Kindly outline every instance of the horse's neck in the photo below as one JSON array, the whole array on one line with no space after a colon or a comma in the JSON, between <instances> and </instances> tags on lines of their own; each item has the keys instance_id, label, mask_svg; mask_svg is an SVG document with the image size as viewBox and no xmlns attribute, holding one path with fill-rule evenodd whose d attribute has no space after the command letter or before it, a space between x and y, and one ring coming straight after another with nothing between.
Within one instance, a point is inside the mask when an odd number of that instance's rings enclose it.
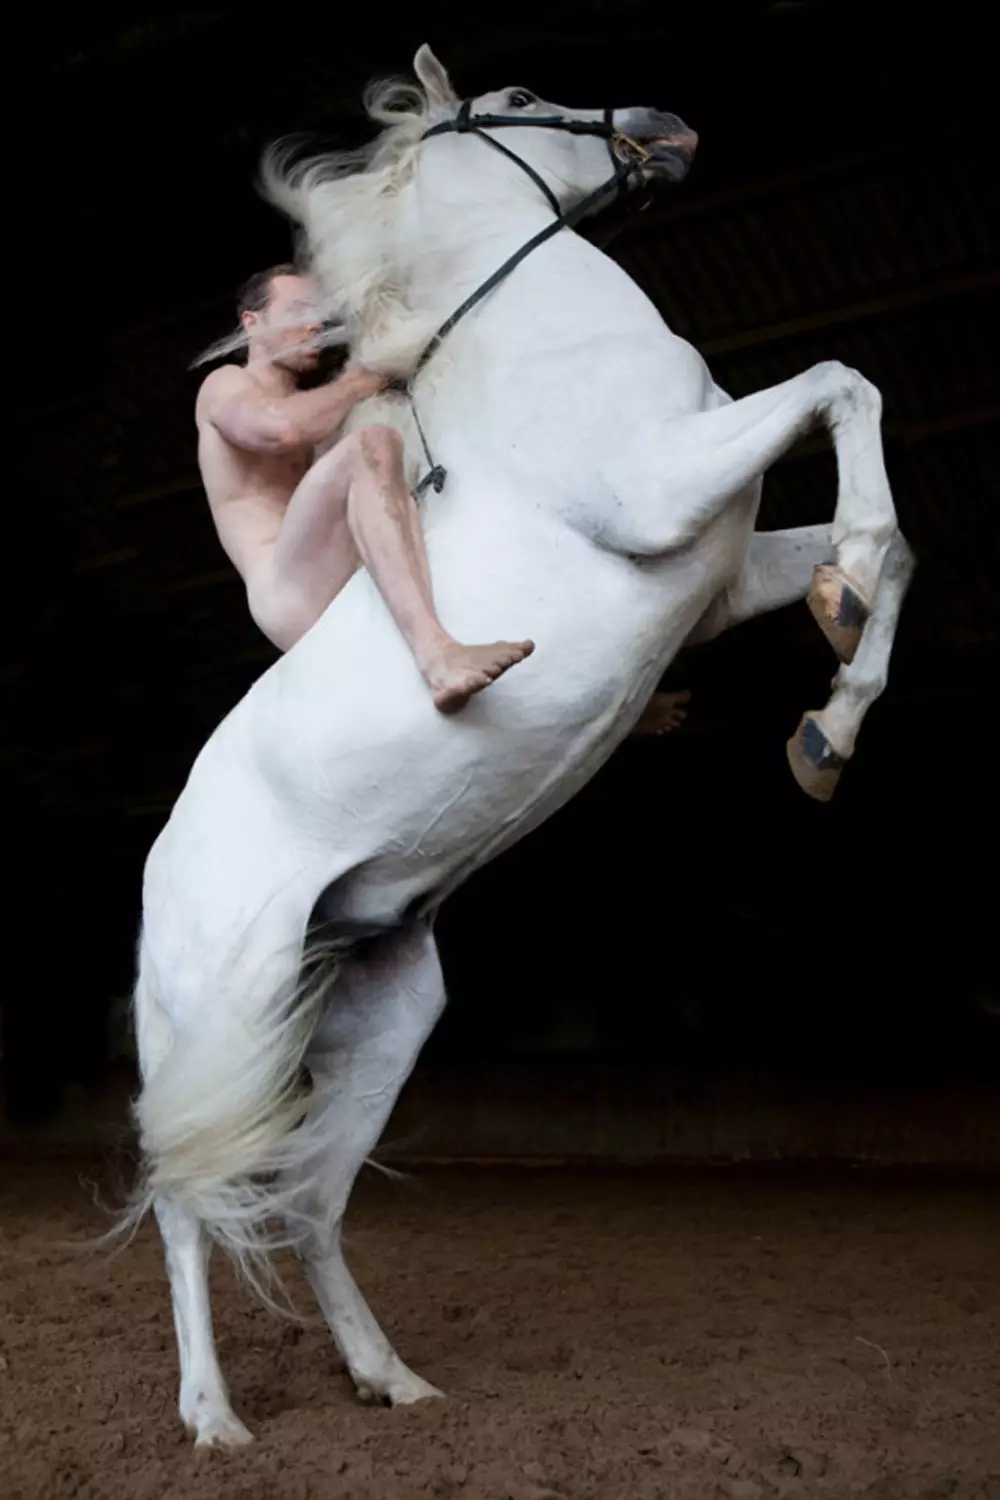
<instances>
[{"instance_id":1,"label":"horse's neck","mask_svg":"<svg viewBox=\"0 0 1000 1500\"><path fill-rule=\"evenodd\" d=\"M400 242L409 249L399 277L407 289L405 298L365 332L356 352L361 362L406 373L444 322L513 255L552 220L546 208L519 204L513 214L504 205L463 212L456 208L418 212L412 199L400 216ZM469 316L473 321L488 316L491 344L498 349L512 343L524 349L526 333L535 344L574 346L584 334L621 329L623 325L647 326L659 317L641 291L621 269L593 245L565 229L533 251Z\"/></svg>"}]
</instances>

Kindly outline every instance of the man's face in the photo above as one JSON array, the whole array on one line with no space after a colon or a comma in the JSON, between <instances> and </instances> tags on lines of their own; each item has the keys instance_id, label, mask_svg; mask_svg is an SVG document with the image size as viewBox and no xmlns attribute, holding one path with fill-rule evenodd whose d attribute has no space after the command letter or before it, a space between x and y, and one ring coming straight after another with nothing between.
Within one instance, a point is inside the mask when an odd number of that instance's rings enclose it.
<instances>
[{"instance_id":1,"label":"man's face","mask_svg":"<svg viewBox=\"0 0 1000 1500\"><path fill-rule=\"evenodd\" d=\"M319 337L322 331L322 323L318 314L315 289L307 278L289 275L278 275L271 281L269 301L261 312L245 314L244 322L250 335L263 343L272 361L297 373L304 373L315 369L319 356Z\"/></svg>"}]
</instances>

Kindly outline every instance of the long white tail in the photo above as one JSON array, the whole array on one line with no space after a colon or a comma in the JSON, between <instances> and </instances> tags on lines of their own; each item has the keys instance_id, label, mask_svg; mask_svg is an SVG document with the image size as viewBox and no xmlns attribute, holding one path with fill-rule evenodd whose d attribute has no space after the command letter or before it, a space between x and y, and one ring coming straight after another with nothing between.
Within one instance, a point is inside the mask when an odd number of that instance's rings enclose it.
<instances>
[{"instance_id":1,"label":"long white tail","mask_svg":"<svg viewBox=\"0 0 1000 1500\"><path fill-rule=\"evenodd\" d=\"M134 1006L143 1088L134 1106L142 1154L142 1173L124 1222L134 1225L158 1199L170 1199L190 1210L255 1283L251 1268L267 1269L268 1253L290 1239L267 1235L268 1220L290 1209L292 1189L279 1183L280 1175L301 1166L312 1154L307 1132L301 1128L309 1097L301 1063L338 966L336 949L313 947L293 982L275 988L273 978L232 996L206 996L203 1012L182 1031L175 1028L162 1002L148 949L141 943Z\"/></svg>"}]
</instances>

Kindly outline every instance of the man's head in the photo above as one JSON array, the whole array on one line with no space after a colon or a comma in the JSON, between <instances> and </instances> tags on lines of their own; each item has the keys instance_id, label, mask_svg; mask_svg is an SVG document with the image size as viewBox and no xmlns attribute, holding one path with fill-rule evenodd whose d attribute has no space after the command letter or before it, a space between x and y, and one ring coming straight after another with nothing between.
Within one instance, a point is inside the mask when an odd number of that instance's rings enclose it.
<instances>
[{"instance_id":1,"label":"man's head","mask_svg":"<svg viewBox=\"0 0 1000 1500\"><path fill-rule=\"evenodd\" d=\"M240 320L247 334L249 359L266 359L298 374L313 370L317 365L322 324L317 311L315 290L308 278L302 276L292 264L281 264L257 273L246 282L239 292L237 304Z\"/></svg>"}]
</instances>

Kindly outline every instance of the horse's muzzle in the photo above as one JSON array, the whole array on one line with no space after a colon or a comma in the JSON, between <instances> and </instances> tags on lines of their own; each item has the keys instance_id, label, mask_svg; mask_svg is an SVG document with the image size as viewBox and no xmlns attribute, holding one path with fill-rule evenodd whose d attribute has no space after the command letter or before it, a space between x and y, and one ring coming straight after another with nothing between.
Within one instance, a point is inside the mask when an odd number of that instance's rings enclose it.
<instances>
[{"instance_id":1,"label":"horse's muzzle","mask_svg":"<svg viewBox=\"0 0 1000 1500\"><path fill-rule=\"evenodd\" d=\"M649 155L648 165L656 175L665 177L672 182L678 182L686 175L692 163L698 144L698 135L693 131L685 127L671 133L646 139L643 144Z\"/></svg>"},{"instance_id":2,"label":"horse's muzzle","mask_svg":"<svg viewBox=\"0 0 1000 1500\"><path fill-rule=\"evenodd\" d=\"M635 145L642 154L642 163L649 178L665 178L671 181L678 181L684 177L692 161L698 145L698 136L681 117L671 112L651 109L635 109L622 112L618 117L621 134Z\"/></svg>"}]
</instances>

